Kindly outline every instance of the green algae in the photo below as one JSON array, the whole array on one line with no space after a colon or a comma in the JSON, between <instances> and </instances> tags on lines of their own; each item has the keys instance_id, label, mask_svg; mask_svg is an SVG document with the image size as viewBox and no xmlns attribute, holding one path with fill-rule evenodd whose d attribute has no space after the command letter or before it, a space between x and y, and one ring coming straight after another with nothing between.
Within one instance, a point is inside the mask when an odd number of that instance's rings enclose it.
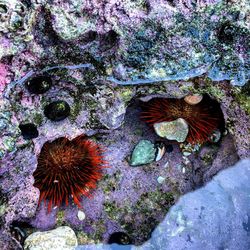
<instances>
[{"instance_id":1,"label":"green algae","mask_svg":"<svg viewBox=\"0 0 250 250\"><path fill-rule=\"evenodd\" d=\"M65 218L65 212L64 210L60 210L57 212L56 219L56 223L57 227L66 225Z\"/></svg>"}]
</instances>

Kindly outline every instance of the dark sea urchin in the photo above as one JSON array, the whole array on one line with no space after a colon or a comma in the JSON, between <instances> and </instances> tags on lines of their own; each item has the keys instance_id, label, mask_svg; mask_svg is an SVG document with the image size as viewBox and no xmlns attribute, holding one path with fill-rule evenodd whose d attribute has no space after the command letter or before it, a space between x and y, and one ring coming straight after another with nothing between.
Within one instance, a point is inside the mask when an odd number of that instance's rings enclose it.
<instances>
[{"instance_id":1,"label":"dark sea urchin","mask_svg":"<svg viewBox=\"0 0 250 250\"><path fill-rule=\"evenodd\" d=\"M167 122L175 120L179 118L185 119L189 127L189 131L187 136L186 141L193 144L198 143L202 144L208 141L212 133L217 129L223 132L225 124L222 111L218 102L212 99L208 95L204 95L202 100L196 105L191 105L186 102L184 98L180 99L166 98L154 98L147 102L142 104L142 112L141 117L145 122L151 126L156 123L163 122Z\"/></svg>"},{"instance_id":2,"label":"dark sea urchin","mask_svg":"<svg viewBox=\"0 0 250 250\"><path fill-rule=\"evenodd\" d=\"M97 144L83 136L79 136L71 141L64 137L59 138L51 142L46 142L43 146L39 155L37 168L33 174L35 181L34 186L40 190L40 194L39 205L44 199L45 205L48 200L48 211L50 212L52 206L59 206L64 203L68 205L70 196L72 197L75 204L79 207L81 207L80 203L80 199L82 195L89 197L91 197L90 191L95 188L98 180L100 180L103 174L102 170L107 167L104 159L103 158L103 149Z\"/></svg>"}]
</instances>

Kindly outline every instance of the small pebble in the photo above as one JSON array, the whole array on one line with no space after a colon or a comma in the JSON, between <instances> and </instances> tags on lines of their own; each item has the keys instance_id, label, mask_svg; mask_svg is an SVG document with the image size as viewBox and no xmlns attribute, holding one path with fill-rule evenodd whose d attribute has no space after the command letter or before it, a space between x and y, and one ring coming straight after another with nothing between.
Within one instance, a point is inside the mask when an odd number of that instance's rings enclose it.
<instances>
[{"instance_id":1,"label":"small pebble","mask_svg":"<svg viewBox=\"0 0 250 250\"><path fill-rule=\"evenodd\" d=\"M52 85L52 81L50 77L46 76L38 76L30 80L26 83L26 87L31 94L43 94L50 89Z\"/></svg>"},{"instance_id":2,"label":"small pebble","mask_svg":"<svg viewBox=\"0 0 250 250\"><path fill-rule=\"evenodd\" d=\"M186 170L184 166L182 169L182 173L185 174Z\"/></svg>"},{"instance_id":3,"label":"small pebble","mask_svg":"<svg viewBox=\"0 0 250 250\"><path fill-rule=\"evenodd\" d=\"M184 156L187 156L191 155L191 152L185 151L183 153Z\"/></svg>"},{"instance_id":4,"label":"small pebble","mask_svg":"<svg viewBox=\"0 0 250 250\"><path fill-rule=\"evenodd\" d=\"M84 212L80 210L79 209L77 216L80 221L83 221L84 220L86 216Z\"/></svg>"},{"instance_id":5,"label":"small pebble","mask_svg":"<svg viewBox=\"0 0 250 250\"><path fill-rule=\"evenodd\" d=\"M23 124L20 124L19 127L20 131L21 129L21 134L25 140L30 140L39 136L39 133L35 124L31 123L27 123Z\"/></svg>"},{"instance_id":6,"label":"small pebble","mask_svg":"<svg viewBox=\"0 0 250 250\"><path fill-rule=\"evenodd\" d=\"M60 100L52 102L51 103L45 106L44 111L44 115L49 119L52 121L59 121L63 120L69 116L70 114L70 108L69 104L66 101Z\"/></svg>"},{"instance_id":7,"label":"small pebble","mask_svg":"<svg viewBox=\"0 0 250 250\"><path fill-rule=\"evenodd\" d=\"M151 163L155 160L156 152L157 151L154 144L150 141L148 140L141 140L135 147L132 153L130 164L132 166L137 166Z\"/></svg>"},{"instance_id":8,"label":"small pebble","mask_svg":"<svg viewBox=\"0 0 250 250\"><path fill-rule=\"evenodd\" d=\"M184 101L187 103L191 105L195 105L199 103L200 103L203 98L203 96L201 95L196 94L192 95L189 95L184 98Z\"/></svg>"},{"instance_id":9,"label":"small pebble","mask_svg":"<svg viewBox=\"0 0 250 250\"><path fill-rule=\"evenodd\" d=\"M160 184L162 184L166 178L161 176L160 175L157 179L157 182Z\"/></svg>"},{"instance_id":10,"label":"small pebble","mask_svg":"<svg viewBox=\"0 0 250 250\"><path fill-rule=\"evenodd\" d=\"M179 118L173 121L167 122L154 123L154 129L157 135L161 137L165 138L169 140L175 140L178 142L184 142L186 139L189 130L187 122L182 118Z\"/></svg>"}]
</instances>

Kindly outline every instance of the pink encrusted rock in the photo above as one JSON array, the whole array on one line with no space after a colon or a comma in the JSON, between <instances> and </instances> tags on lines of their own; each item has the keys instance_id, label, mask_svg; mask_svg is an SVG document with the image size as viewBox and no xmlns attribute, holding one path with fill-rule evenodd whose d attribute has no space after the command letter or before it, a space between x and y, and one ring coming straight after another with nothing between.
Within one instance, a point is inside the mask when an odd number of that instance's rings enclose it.
<instances>
[{"instance_id":1,"label":"pink encrusted rock","mask_svg":"<svg viewBox=\"0 0 250 250\"><path fill-rule=\"evenodd\" d=\"M6 79L8 72L7 68L5 64L0 63L0 93L2 92L5 87L5 86L7 83L7 77Z\"/></svg>"},{"instance_id":2,"label":"pink encrusted rock","mask_svg":"<svg viewBox=\"0 0 250 250\"><path fill-rule=\"evenodd\" d=\"M29 177L27 181L28 182L24 189L21 190L16 193L9 201L7 213L5 218L6 222L7 225L11 224L14 220L22 218L31 218L35 214L37 207L39 196L39 191L37 188L33 187L33 177Z\"/></svg>"}]
</instances>

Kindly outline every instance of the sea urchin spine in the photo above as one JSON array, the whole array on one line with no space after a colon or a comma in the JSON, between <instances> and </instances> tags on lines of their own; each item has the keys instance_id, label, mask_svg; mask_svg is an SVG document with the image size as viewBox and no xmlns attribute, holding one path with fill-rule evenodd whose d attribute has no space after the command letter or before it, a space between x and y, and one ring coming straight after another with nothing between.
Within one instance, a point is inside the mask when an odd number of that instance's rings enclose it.
<instances>
[{"instance_id":1,"label":"sea urchin spine","mask_svg":"<svg viewBox=\"0 0 250 250\"><path fill-rule=\"evenodd\" d=\"M96 186L98 180L100 180L103 174L103 168L107 167L104 159L103 158L103 149L97 144L83 136L79 136L72 140L71 141L64 137L59 138L51 142L46 142L43 146L39 155L37 168L33 174L35 181L34 186L40 190L40 194L39 205L43 200L48 202L48 211L50 212L52 206L59 206L63 203L68 204L70 196L72 197L75 204L81 208L80 199L82 195L89 197L91 197L91 192Z\"/></svg>"},{"instance_id":2,"label":"sea urchin spine","mask_svg":"<svg viewBox=\"0 0 250 250\"><path fill-rule=\"evenodd\" d=\"M186 102L184 98L180 99L164 98L155 98L142 105L143 110L141 116L142 120L143 120L151 126L152 126L156 123L173 121L179 118L183 118L187 122L189 127L189 131L187 136L186 141L193 144L197 143L201 144L207 142L213 131L217 129L222 130L224 129L224 121L223 114L217 101L211 99L208 95L204 95L202 101L195 105L191 105Z\"/></svg>"}]
</instances>

